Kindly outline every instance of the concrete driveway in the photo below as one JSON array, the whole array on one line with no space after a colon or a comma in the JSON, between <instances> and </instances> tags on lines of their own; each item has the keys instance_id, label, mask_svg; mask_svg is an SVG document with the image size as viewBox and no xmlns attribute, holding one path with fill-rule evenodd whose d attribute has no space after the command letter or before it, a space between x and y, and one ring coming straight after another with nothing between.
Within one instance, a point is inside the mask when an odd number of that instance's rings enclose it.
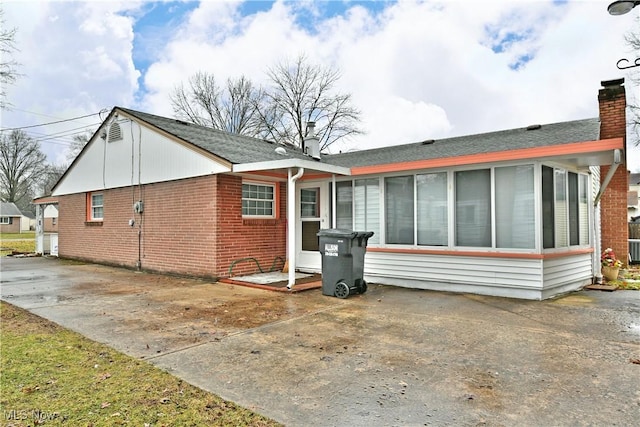
<instances>
[{"instance_id":1,"label":"concrete driveway","mask_svg":"<svg viewBox=\"0 0 640 427\"><path fill-rule=\"evenodd\" d=\"M295 294L281 293L189 279L133 272L123 269L44 258L1 259L2 299L135 357L142 358L191 383L291 426L456 426L637 425L640 418L640 365L632 362L640 358L640 291L585 291L542 302L434 292L371 285L367 293L344 300L322 296L319 289Z\"/></svg>"}]
</instances>

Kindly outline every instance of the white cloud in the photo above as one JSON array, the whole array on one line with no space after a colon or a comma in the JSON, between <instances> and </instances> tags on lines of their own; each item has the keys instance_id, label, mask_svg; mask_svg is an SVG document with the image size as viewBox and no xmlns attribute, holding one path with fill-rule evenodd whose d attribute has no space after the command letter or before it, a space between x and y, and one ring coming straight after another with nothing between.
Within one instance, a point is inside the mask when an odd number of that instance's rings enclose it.
<instances>
[{"instance_id":1,"label":"white cloud","mask_svg":"<svg viewBox=\"0 0 640 427\"><path fill-rule=\"evenodd\" d=\"M617 60L628 55L623 35L634 25L634 13L613 18L606 11L606 3L593 1L517 1L498 0L483 2L397 2L376 15L361 5L352 6L345 14L326 19L319 15L320 6L312 2L275 3L269 10L242 17L239 2L203 1L160 39L166 43L152 48L154 61L142 78L144 92L138 85L138 73L133 66L134 21L141 13L140 4L109 2L59 3L3 3L6 14L19 29L22 62L26 76L10 93L19 108L65 117L95 111L105 106L122 105L170 116L169 93L178 84L200 69L212 72L221 80L243 74L259 83L265 83L264 71L279 59L305 52L311 60L337 67L342 71L340 90L351 93L355 106L363 112L363 125L368 133L339 148L372 147L436 138L598 116L597 93L601 81L629 75L615 67ZM10 125L25 125L13 114ZM640 169L634 156L630 168ZM310 17L314 20L301 22L301 16ZM628 82L628 92L638 90Z\"/></svg>"}]
</instances>

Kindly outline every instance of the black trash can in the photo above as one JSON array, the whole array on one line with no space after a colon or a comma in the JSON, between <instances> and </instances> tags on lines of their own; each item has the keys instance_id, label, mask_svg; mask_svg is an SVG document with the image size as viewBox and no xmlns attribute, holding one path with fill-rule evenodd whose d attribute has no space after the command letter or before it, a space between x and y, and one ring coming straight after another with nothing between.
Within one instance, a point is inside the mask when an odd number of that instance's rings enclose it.
<instances>
[{"instance_id":1,"label":"black trash can","mask_svg":"<svg viewBox=\"0 0 640 427\"><path fill-rule=\"evenodd\" d=\"M318 232L319 242L319 249L322 255L322 295L334 296L341 298L347 298L350 294L367 292L367 285L363 278L364 268L364 258L368 239L375 233L336 229L323 229Z\"/></svg>"}]
</instances>

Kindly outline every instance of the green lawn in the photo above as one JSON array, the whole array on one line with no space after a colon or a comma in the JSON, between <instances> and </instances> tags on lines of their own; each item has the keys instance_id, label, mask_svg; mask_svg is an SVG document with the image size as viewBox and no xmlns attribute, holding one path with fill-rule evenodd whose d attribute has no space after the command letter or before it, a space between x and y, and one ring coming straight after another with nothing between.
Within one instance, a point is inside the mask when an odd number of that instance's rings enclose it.
<instances>
[{"instance_id":1,"label":"green lawn","mask_svg":"<svg viewBox=\"0 0 640 427\"><path fill-rule=\"evenodd\" d=\"M27 232L23 233L0 233L0 256L4 256L14 252L29 253L35 252L35 232Z\"/></svg>"},{"instance_id":2,"label":"green lawn","mask_svg":"<svg viewBox=\"0 0 640 427\"><path fill-rule=\"evenodd\" d=\"M0 405L4 422L15 427L38 425L111 426L278 426L278 423L197 388L143 361L121 354L107 346L100 344L9 304L0 301L0 318L2 326L0 333L0 373Z\"/></svg>"}]
</instances>

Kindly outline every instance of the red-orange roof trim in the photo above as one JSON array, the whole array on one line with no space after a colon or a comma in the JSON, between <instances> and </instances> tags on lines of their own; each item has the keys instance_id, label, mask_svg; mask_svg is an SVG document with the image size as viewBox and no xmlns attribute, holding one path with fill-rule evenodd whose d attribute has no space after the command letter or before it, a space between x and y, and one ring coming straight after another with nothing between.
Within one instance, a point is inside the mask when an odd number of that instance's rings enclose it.
<instances>
[{"instance_id":1,"label":"red-orange roof trim","mask_svg":"<svg viewBox=\"0 0 640 427\"><path fill-rule=\"evenodd\" d=\"M624 148L623 138L612 138L602 140L573 143L550 146L511 150L487 153L481 153L472 155L419 160L414 161L376 165L355 167L351 168L352 175L362 175L403 171L444 167L515 160L538 158L576 154L583 154Z\"/></svg>"}]
</instances>

